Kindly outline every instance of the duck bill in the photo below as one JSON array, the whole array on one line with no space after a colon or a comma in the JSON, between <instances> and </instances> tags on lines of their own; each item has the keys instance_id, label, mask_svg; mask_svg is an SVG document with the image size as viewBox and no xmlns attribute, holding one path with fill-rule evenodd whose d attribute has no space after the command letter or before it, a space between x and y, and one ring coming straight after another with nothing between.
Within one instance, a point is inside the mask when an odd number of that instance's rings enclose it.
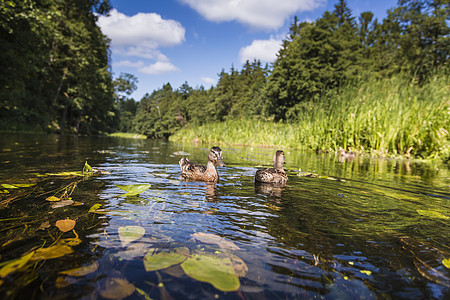
<instances>
[{"instance_id":1,"label":"duck bill","mask_svg":"<svg viewBox=\"0 0 450 300\"><path fill-rule=\"evenodd\" d=\"M217 165L221 167L225 167L226 166L221 159L218 159L217 161Z\"/></svg>"}]
</instances>

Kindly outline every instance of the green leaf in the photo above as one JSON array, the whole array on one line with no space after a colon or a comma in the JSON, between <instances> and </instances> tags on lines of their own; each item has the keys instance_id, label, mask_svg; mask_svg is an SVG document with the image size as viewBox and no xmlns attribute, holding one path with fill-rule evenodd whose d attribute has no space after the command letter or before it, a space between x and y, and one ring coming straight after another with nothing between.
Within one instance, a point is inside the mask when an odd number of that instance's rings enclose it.
<instances>
[{"instance_id":1,"label":"green leaf","mask_svg":"<svg viewBox=\"0 0 450 300\"><path fill-rule=\"evenodd\" d=\"M83 169L83 173L92 173L93 171L92 167L87 163L87 162L86 160L85 165Z\"/></svg>"},{"instance_id":2,"label":"green leaf","mask_svg":"<svg viewBox=\"0 0 450 300\"><path fill-rule=\"evenodd\" d=\"M31 258L34 254L35 252L33 251L19 258L15 259L12 260L6 263L0 270L0 278L4 278L11 273L19 269L25 265Z\"/></svg>"},{"instance_id":3,"label":"green leaf","mask_svg":"<svg viewBox=\"0 0 450 300\"><path fill-rule=\"evenodd\" d=\"M124 247L130 243L140 238L145 234L145 230L143 227L139 226L125 226L123 227L119 227L118 231L121 242Z\"/></svg>"},{"instance_id":4,"label":"green leaf","mask_svg":"<svg viewBox=\"0 0 450 300\"><path fill-rule=\"evenodd\" d=\"M115 185L119 188L127 192L129 192L120 196L123 197L124 197L137 195L145 191L151 187L151 184L134 184L132 185Z\"/></svg>"},{"instance_id":5,"label":"green leaf","mask_svg":"<svg viewBox=\"0 0 450 300\"><path fill-rule=\"evenodd\" d=\"M446 268L450 269L450 259L443 259L442 262Z\"/></svg>"},{"instance_id":6,"label":"green leaf","mask_svg":"<svg viewBox=\"0 0 450 300\"><path fill-rule=\"evenodd\" d=\"M88 212L92 212L98 209L103 205L101 204L93 204L95 205L91 206Z\"/></svg>"},{"instance_id":7,"label":"green leaf","mask_svg":"<svg viewBox=\"0 0 450 300\"><path fill-rule=\"evenodd\" d=\"M183 252L179 250L171 251L172 252L163 251L155 253L158 249L150 249L144 258L144 264L146 271L154 271L168 268L168 267L179 264L186 260L187 256ZM187 247L184 251L188 252Z\"/></svg>"},{"instance_id":8,"label":"green leaf","mask_svg":"<svg viewBox=\"0 0 450 300\"><path fill-rule=\"evenodd\" d=\"M235 291L239 289L240 283L232 264L230 258L219 258L215 256L194 254L183 262L181 266L186 274L192 278L200 281L210 283L216 288L222 291Z\"/></svg>"},{"instance_id":9,"label":"green leaf","mask_svg":"<svg viewBox=\"0 0 450 300\"><path fill-rule=\"evenodd\" d=\"M7 184L3 184L1 185L5 188L14 189L19 188L15 185Z\"/></svg>"},{"instance_id":10,"label":"green leaf","mask_svg":"<svg viewBox=\"0 0 450 300\"><path fill-rule=\"evenodd\" d=\"M439 212L431 210L417 210L417 212L421 215L432 218L438 218L446 220L450 219L450 217L448 217L444 215Z\"/></svg>"}]
</instances>

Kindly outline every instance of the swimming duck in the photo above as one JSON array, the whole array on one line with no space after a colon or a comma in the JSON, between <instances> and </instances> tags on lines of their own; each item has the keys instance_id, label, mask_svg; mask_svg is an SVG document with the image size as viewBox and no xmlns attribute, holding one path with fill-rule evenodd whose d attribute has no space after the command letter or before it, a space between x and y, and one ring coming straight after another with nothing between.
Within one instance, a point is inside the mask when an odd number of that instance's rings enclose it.
<instances>
[{"instance_id":1,"label":"swimming duck","mask_svg":"<svg viewBox=\"0 0 450 300\"><path fill-rule=\"evenodd\" d=\"M262 170L258 170L255 175L255 182L272 183L286 183L288 179L286 173L283 169L283 165L285 162L285 155L282 150L278 150L273 158L273 168L270 168Z\"/></svg>"},{"instance_id":2,"label":"swimming duck","mask_svg":"<svg viewBox=\"0 0 450 300\"><path fill-rule=\"evenodd\" d=\"M351 152L346 152L346 150L342 148L340 148L339 152L338 150L339 161L342 162L346 160L346 159L351 160L355 158L356 154L357 153Z\"/></svg>"},{"instance_id":3,"label":"swimming duck","mask_svg":"<svg viewBox=\"0 0 450 300\"><path fill-rule=\"evenodd\" d=\"M218 182L219 178L216 167L218 166L225 167L225 165L222 160L222 150L218 147L212 147L208 155L208 162L206 166L202 165L198 165L192 162L187 158L181 158L179 163L181 170L181 176L185 179L197 181Z\"/></svg>"}]
</instances>

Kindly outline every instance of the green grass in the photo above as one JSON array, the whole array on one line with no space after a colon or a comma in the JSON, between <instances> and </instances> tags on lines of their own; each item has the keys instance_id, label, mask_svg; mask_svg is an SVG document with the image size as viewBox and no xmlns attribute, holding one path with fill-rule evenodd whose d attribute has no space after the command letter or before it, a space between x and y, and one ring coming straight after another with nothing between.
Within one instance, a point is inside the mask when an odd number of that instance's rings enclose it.
<instances>
[{"instance_id":1,"label":"green grass","mask_svg":"<svg viewBox=\"0 0 450 300\"><path fill-rule=\"evenodd\" d=\"M144 135L135 133L124 133L118 132L116 133L108 134L108 136L115 137L126 138L141 139L145 139L148 138Z\"/></svg>"},{"instance_id":2,"label":"green grass","mask_svg":"<svg viewBox=\"0 0 450 300\"><path fill-rule=\"evenodd\" d=\"M288 123L276 123L259 119L229 120L219 123L212 123L197 127L188 126L169 137L174 141L195 141L211 144L234 144L299 149L311 149L316 151L335 152L341 147L353 151L379 156L402 156L429 159L441 159L448 162L450 155L449 137L450 113L450 94L449 77L445 75L434 76L426 85L421 87L403 76L398 75L388 79L377 79L373 78L356 85L347 84L339 93L326 96L319 102L306 104L296 109L297 121Z\"/></svg>"}]
</instances>

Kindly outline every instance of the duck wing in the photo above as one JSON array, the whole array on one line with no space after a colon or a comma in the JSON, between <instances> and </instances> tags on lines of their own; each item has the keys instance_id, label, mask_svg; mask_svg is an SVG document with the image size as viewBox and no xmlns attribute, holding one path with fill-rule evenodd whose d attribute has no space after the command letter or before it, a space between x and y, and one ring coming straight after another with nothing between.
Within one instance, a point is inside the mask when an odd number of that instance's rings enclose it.
<instances>
[{"instance_id":1,"label":"duck wing","mask_svg":"<svg viewBox=\"0 0 450 300\"><path fill-rule=\"evenodd\" d=\"M207 169L207 167L203 165L198 165L192 162L187 158L182 158L179 162L182 174L183 175L198 174L205 173Z\"/></svg>"}]
</instances>

